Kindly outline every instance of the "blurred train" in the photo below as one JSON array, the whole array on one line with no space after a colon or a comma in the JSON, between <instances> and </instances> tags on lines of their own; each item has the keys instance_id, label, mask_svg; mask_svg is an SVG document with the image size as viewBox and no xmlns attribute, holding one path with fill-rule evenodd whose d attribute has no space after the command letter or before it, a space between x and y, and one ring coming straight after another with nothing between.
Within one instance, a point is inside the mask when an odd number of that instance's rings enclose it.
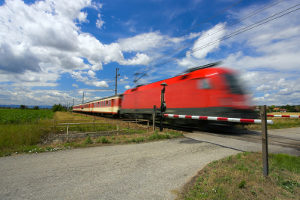
<instances>
[{"instance_id":1,"label":"blurred train","mask_svg":"<svg viewBox=\"0 0 300 200\"><path fill-rule=\"evenodd\" d=\"M192 68L177 76L167 79L145 85L141 85L134 88L126 90L123 94L108 97L80 104L73 107L73 111L78 112L105 114L138 118L150 118L153 112L153 105L160 109L161 103L161 97L162 83L166 83L165 97L166 107L165 113L172 114L209 116L243 118L257 118L257 114L249 102L249 96L244 90L237 79L235 71L221 67L217 67L218 63L213 63L203 66Z\"/></svg>"}]
</instances>

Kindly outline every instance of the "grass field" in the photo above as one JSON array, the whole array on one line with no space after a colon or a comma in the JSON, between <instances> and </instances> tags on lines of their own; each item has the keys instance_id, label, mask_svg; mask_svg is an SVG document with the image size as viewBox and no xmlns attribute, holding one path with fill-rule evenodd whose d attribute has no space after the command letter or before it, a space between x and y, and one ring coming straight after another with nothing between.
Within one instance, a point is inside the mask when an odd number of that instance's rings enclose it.
<instances>
[{"instance_id":1,"label":"grass field","mask_svg":"<svg viewBox=\"0 0 300 200\"><path fill-rule=\"evenodd\" d=\"M42 110L19 109L0 109L0 124L11 124L30 123L37 122L38 120L45 119L50 119L52 118L54 113L50 110L46 109Z\"/></svg>"},{"instance_id":2,"label":"grass field","mask_svg":"<svg viewBox=\"0 0 300 200\"><path fill-rule=\"evenodd\" d=\"M221 200L234 199L246 199L250 200L259 199L299 199L300 195L300 157L295 157L282 154L274 154L269 157L270 172L267 178L263 177L262 173L261 154L257 153L249 153L241 153L235 156L231 156L221 160L213 162L208 165L195 176L190 183L188 183L178 197L178 199L192 200L211 199Z\"/></svg>"},{"instance_id":3,"label":"grass field","mask_svg":"<svg viewBox=\"0 0 300 200\"><path fill-rule=\"evenodd\" d=\"M21 152L29 146L35 145L39 143L43 137L46 137L50 133L51 129L50 127L51 123L50 121L54 114L51 110L46 110L14 109L0 109L0 156L6 155L17 151Z\"/></svg>"},{"instance_id":4,"label":"grass field","mask_svg":"<svg viewBox=\"0 0 300 200\"><path fill-rule=\"evenodd\" d=\"M7 109L1 109L0 112L5 114L6 118L1 116L2 121L0 123L0 156L10 155L15 153L30 152L38 152L51 151L61 149L77 147L95 146L107 144L112 144L135 143L143 142L162 139L167 139L177 137L181 137L182 133L174 131L166 131L162 133L157 132L153 133L137 124L133 123L123 122L119 120L100 117L95 117L88 115L65 112L57 112L53 113L49 110L29 110ZM76 123L80 122L87 123L95 122L97 124L89 124L73 125L69 127L70 133L80 132L111 131L119 129L126 133L123 135L118 135L104 136L96 138L91 138L89 137L70 142L48 143L45 145L41 144L48 136L52 136L58 134L66 133L66 125L58 125L62 123Z\"/></svg>"}]
</instances>

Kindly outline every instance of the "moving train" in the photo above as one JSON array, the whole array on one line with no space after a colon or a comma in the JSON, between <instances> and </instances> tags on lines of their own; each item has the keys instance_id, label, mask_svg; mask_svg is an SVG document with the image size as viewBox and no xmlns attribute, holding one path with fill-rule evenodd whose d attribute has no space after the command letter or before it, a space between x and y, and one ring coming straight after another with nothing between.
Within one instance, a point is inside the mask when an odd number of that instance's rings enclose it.
<instances>
[{"instance_id":1,"label":"moving train","mask_svg":"<svg viewBox=\"0 0 300 200\"><path fill-rule=\"evenodd\" d=\"M206 116L226 117L243 118L257 118L257 114L254 110L253 106L249 104L249 96L244 90L236 78L236 73L232 70L222 67L217 67L218 63L212 63L206 65L193 68L187 70L183 73L177 76L145 85L141 85L131 89L126 90L124 93L80 104L73 107L73 111L78 112L105 114L139 118L150 118L153 112L154 104L157 108L161 108L161 97L162 83L166 83L164 99L166 103L166 109L165 113L172 114Z\"/></svg>"}]
</instances>

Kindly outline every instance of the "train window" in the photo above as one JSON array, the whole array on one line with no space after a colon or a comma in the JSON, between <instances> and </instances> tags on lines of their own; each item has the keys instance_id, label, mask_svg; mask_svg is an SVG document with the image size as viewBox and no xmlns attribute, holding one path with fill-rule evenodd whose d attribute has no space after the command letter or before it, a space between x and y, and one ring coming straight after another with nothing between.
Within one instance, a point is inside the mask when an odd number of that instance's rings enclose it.
<instances>
[{"instance_id":1,"label":"train window","mask_svg":"<svg viewBox=\"0 0 300 200\"><path fill-rule=\"evenodd\" d=\"M209 79L205 78L203 79L198 80L198 89L211 89L212 87L210 83Z\"/></svg>"},{"instance_id":2,"label":"train window","mask_svg":"<svg viewBox=\"0 0 300 200\"><path fill-rule=\"evenodd\" d=\"M238 80L234 75L230 74L224 74L224 76L225 78L230 91L233 94L244 94L244 92Z\"/></svg>"},{"instance_id":3,"label":"train window","mask_svg":"<svg viewBox=\"0 0 300 200\"><path fill-rule=\"evenodd\" d=\"M188 75L184 75L180 77L180 80L183 80L188 78L190 76Z\"/></svg>"}]
</instances>

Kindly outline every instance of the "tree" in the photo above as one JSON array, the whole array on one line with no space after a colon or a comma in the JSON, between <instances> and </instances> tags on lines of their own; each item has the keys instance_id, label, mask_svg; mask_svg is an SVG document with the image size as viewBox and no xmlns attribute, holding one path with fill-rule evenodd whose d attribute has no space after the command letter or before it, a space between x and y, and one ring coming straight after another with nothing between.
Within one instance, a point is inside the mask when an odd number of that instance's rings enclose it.
<instances>
[{"instance_id":1,"label":"tree","mask_svg":"<svg viewBox=\"0 0 300 200\"><path fill-rule=\"evenodd\" d=\"M20 105L20 109L27 109L27 106L25 105Z\"/></svg>"},{"instance_id":2,"label":"tree","mask_svg":"<svg viewBox=\"0 0 300 200\"><path fill-rule=\"evenodd\" d=\"M39 110L39 106L34 106L33 109L35 110Z\"/></svg>"},{"instance_id":3,"label":"tree","mask_svg":"<svg viewBox=\"0 0 300 200\"><path fill-rule=\"evenodd\" d=\"M52 110L53 112L60 111L67 111L67 108L66 107L61 105L62 104L55 104L52 106Z\"/></svg>"}]
</instances>

